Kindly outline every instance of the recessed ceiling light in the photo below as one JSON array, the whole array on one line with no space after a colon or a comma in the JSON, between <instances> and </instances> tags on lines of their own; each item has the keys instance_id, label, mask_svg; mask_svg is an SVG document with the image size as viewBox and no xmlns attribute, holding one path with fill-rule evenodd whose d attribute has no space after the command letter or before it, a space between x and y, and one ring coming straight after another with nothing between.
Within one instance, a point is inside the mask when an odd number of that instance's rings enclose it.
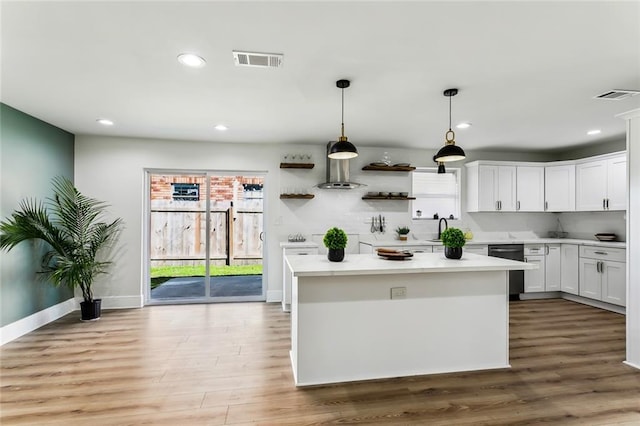
<instances>
[{"instance_id":1,"label":"recessed ceiling light","mask_svg":"<svg viewBox=\"0 0 640 426\"><path fill-rule=\"evenodd\" d=\"M106 126L110 126L114 125L114 122L111 120L104 118L100 118L96 120L99 124Z\"/></svg>"},{"instance_id":2,"label":"recessed ceiling light","mask_svg":"<svg viewBox=\"0 0 640 426\"><path fill-rule=\"evenodd\" d=\"M586 133L589 135L596 135L601 133L601 130L599 129L593 129L595 130L590 130Z\"/></svg>"},{"instance_id":3,"label":"recessed ceiling light","mask_svg":"<svg viewBox=\"0 0 640 426\"><path fill-rule=\"evenodd\" d=\"M471 123L465 122L463 122L456 125L456 128L461 129L465 129L471 127Z\"/></svg>"},{"instance_id":4,"label":"recessed ceiling light","mask_svg":"<svg viewBox=\"0 0 640 426\"><path fill-rule=\"evenodd\" d=\"M219 131L224 131L228 130L228 127L222 124L219 124L215 126L215 129Z\"/></svg>"},{"instance_id":5,"label":"recessed ceiling light","mask_svg":"<svg viewBox=\"0 0 640 426\"><path fill-rule=\"evenodd\" d=\"M186 66L195 68L199 68L205 66L206 62L203 58L195 54L189 53L181 53L177 58L180 63Z\"/></svg>"}]
</instances>

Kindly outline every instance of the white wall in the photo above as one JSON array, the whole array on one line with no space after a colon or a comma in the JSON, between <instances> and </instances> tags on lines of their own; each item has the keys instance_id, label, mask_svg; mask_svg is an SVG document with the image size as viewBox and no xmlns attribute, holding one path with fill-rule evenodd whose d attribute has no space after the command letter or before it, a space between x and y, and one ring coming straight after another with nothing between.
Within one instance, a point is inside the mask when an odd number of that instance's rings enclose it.
<instances>
[{"instance_id":1,"label":"white wall","mask_svg":"<svg viewBox=\"0 0 640 426\"><path fill-rule=\"evenodd\" d=\"M141 306L143 302L143 244L144 169L265 172L265 230L267 245L265 252L265 274L267 285L267 301L277 301L281 295L281 252L279 243L293 233L304 233L310 240L318 241L328 228L339 225L351 236L351 250L357 251L358 234L370 235L371 216L386 216L388 231L382 238L393 238L397 225L407 225L417 234L437 234L437 220L411 221L410 203L406 201L365 201L360 198L368 191L410 191L410 174L405 172L377 172L361 170L364 165L380 160L385 151L389 153L392 163L408 162L416 166L433 166L434 150L375 148L358 145L360 156L351 161L351 180L366 184L363 188L351 190L321 190L314 186L325 180L325 144L311 145L285 145L223 144L210 142L172 141L94 136L77 136L75 152L75 181L81 191L111 204L111 213L124 219L126 227L120 242L122 248L112 274L101 278L96 287L96 295L102 297L104 308L115 307ZM533 231L542 234L555 229L557 215L541 213L466 213L463 196L462 219L450 222L450 226L470 228L475 232ZM542 154L484 152L468 152L467 162L482 159L536 161L548 161L549 157ZM279 165L285 152L311 154L315 169L280 169ZM280 200L279 195L284 188L306 188L316 195L313 200ZM596 219L606 223L616 219L605 215ZM455 164L463 170L463 183L465 170L463 164Z\"/></svg>"},{"instance_id":2,"label":"white wall","mask_svg":"<svg viewBox=\"0 0 640 426\"><path fill-rule=\"evenodd\" d=\"M626 338L626 363L640 369L640 263L638 259L640 255L640 109L628 112L620 117L627 119L627 141L628 198L627 225L628 238L627 249L627 295Z\"/></svg>"}]
</instances>

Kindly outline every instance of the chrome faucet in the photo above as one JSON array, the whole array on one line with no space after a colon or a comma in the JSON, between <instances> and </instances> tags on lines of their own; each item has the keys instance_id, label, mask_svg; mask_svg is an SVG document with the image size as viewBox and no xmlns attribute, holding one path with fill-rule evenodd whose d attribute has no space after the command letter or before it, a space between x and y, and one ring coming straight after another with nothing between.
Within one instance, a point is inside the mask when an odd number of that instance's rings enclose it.
<instances>
[{"instance_id":1,"label":"chrome faucet","mask_svg":"<svg viewBox=\"0 0 640 426\"><path fill-rule=\"evenodd\" d=\"M443 220L445 224L445 231L448 227L448 223L446 219L447 218L441 218L438 223L438 235L437 239L440 240L441 238L442 231L441 227Z\"/></svg>"}]
</instances>

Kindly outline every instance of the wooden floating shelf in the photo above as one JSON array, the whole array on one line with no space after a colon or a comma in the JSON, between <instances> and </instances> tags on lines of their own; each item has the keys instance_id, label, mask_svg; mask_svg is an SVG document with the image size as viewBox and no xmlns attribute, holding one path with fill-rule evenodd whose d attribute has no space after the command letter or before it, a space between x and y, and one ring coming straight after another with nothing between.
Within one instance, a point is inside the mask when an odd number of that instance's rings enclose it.
<instances>
[{"instance_id":1,"label":"wooden floating shelf","mask_svg":"<svg viewBox=\"0 0 640 426\"><path fill-rule=\"evenodd\" d=\"M362 170L377 171L412 171L416 169L416 167L410 166L381 166L367 165L362 168Z\"/></svg>"},{"instance_id":2,"label":"wooden floating shelf","mask_svg":"<svg viewBox=\"0 0 640 426\"><path fill-rule=\"evenodd\" d=\"M407 200L414 200L417 198L413 197L409 197L391 196L384 197L382 196L363 196L362 199L365 200L402 200L400 201Z\"/></svg>"},{"instance_id":3,"label":"wooden floating shelf","mask_svg":"<svg viewBox=\"0 0 640 426\"><path fill-rule=\"evenodd\" d=\"M281 194L279 199L312 199L316 196L313 194Z\"/></svg>"},{"instance_id":4,"label":"wooden floating shelf","mask_svg":"<svg viewBox=\"0 0 640 426\"><path fill-rule=\"evenodd\" d=\"M280 168L283 169L313 169L315 165L314 163L280 163Z\"/></svg>"}]
</instances>

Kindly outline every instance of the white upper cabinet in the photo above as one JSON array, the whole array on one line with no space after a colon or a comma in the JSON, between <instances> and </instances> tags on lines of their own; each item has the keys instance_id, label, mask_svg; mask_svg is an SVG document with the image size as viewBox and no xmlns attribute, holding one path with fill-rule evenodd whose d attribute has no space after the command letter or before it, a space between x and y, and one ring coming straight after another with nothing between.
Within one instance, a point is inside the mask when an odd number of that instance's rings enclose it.
<instances>
[{"instance_id":1,"label":"white upper cabinet","mask_svg":"<svg viewBox=\"0 0 640 426\"><path fill-rule=\"evenodd\" d=\"M627 169L627 164L626 155L623 155L607 160L607 204L608 210L626 210L627 180L626 181Z\"/></svg>"},{"instance_id":2,"label":"white upper cabinet","mask_svg":"<svg viewBox=\"0 0 640 426\"><path fill-rule=\"evenodd\" d=\"M620 152L585 159L546 163L494 161L486 160L474 161L466 164L466 207L468 212L542 212L626 210L627 179L626 152Z\"/></svg>"},{"instance_id":3,"label":"white upper cabinet","mask_svg":"<svg viewBox=\"0 0 640 426\"><path fill-rule=\"evenodd\" d=\"M483 211L516 211L516 166L508 166L484 164L479 164L476 162L467 165L467 210L476 212Z\"/></svg>"},{"instance_id":4,"label":"white upper cabinet","mask_svg":"<svg viewBox=\"0 0 640 426\"><path fill-rule=\"evenodd\" d=\"M619 154L612 157L584 162L576 165L576 210L581 211L626 210L626 154Z\"/></svg>"},{"instance_id":5,"label":"white upper cabinet","mask_svg":"<svg viewBox=\"0 0 640 426\"><path fill-rule=\"evenodd\" d=\"M575 185L575 164L567 164L569 165L545 166L545 211L556 212L575 211L575 196L576 192Z\"/></svg>"},{"instance_id":6,"label":"white upper cabinet","mask_svg":"<svg viewBox=\"0 0 640 426\"><path fill-rule=\"evenodd\" d=\"M545 168L541 166L517 166L516 181L516 194L517 198L516 205L516 211L533 212L544 211L545 183Z\"/></svg>"}]
</instances>

